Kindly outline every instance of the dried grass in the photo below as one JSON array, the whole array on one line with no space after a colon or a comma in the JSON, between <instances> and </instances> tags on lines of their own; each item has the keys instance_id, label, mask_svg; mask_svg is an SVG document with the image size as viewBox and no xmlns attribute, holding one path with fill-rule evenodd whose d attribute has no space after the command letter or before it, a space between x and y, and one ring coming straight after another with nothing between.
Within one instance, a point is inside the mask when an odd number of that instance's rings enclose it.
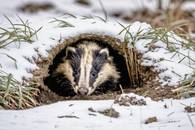
<instances>
[{"instance_id":1,"label":"dried grass","mask_svg":"<svg viewBox=\"0 0 195 130\"><path fill-rule=\"evenodd\" d=\"M13 77L11 74L8 74L2 71L0 71L0 83L1 81L0 88L0 106L4 107L2 108L16 109L20 109L33 107L37 105L38 105L38 103L35 99L34 97L37 96L38 92L38 88L37 90L34 85L29 83L28 84L19 82L15 79Z\"/></svg>"},{"instance_id":2,"label":"dried grass","mask_svg":"<svg viewBox=\"0 0 195 130\"><path fill-rule=\"evenodd\" d=\"M33 84L29 83L21 83L14 79L12 75L5 72L0 69L0 106L4 108L15 109L19 109L32 107L37 105L38 103L34 98L38 92L38 89L35 88ZM10 25L10 27L6 28L0 27L0 49L4 49L5 48L9 45L11 44L15 44L19 43L19 47L22 42L31 43L35 40L34 38L38 39L37 38L37 32L41 30L41 26L38 30L36 30L29 26L29 24L28 20L24 21L18 16L20 23L13 23L10 18L9 19L6 15L5 17L8 21ZM13 57L8 54L4 53L0 53L0 55L4 55L13 60L16 68L17 70L17 60Z\"/></svg>"}]
</instances>

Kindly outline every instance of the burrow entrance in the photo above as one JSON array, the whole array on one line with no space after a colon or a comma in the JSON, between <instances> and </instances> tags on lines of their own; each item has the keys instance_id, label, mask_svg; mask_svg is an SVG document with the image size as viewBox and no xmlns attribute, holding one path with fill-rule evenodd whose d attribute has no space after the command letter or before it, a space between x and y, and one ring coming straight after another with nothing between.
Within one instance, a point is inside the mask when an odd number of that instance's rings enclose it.
<instances>
[{"instance_id":1,"label":"burrow entrance","mask_svg":"<svg viewBox=\"0 0 195 130\"><path fill-rule=\"evenodd\" d=\"M168 98L175 97L171 90L171 87L162 87L159 82L155 80L159 73L154 72L152 67L142 66L140 64L142 55L132 49L128 49L125 43L123 43L118 39L109 36L103 35L83 34L78 36L70 38L66 40L51 50L47 59L42 59L36 62L40 69L35 71L33 81L38 85L40 90L40 94L37 100L41 103L49 103L61 100L69 100L88 99L92 100L111 99L115 98L117 94L132 92L136 93L140 95L152 97L155 100L159 100L164 98ZM115 62L118 69L119 67L121 74L120 87L113 89L108 89L110 90L104 88L98 89L91 95L82 97L75 94L73 90L65 85L63 87L59 87L51 81L51 75L53 72L63 60L67 46L73 46L84 40L93 41L99 44L104 47L107 47L114 58L114 64Z\"/></svg>"}]
</instances>

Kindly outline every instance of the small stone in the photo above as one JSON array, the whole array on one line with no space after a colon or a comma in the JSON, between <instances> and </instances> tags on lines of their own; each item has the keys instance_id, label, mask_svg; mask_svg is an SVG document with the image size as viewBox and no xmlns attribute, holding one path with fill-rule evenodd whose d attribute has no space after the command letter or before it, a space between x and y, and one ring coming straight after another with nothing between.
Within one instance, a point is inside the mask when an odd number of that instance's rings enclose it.
<instances>
[{"instance_id":1,"label":"small stone","mask_svg":"<svg viewBox=\"0 0 195 130\"><path fill-rule=\"evenodd\" d=\"M87 109L90 111L91 112L97 112L91 107Z\"/></svg>"},{"instance_id":2,"label":"small stone","mask_svg":"<svg viewBox=\"0 0 195 130\"><path fill-rule=\"evenodd\" d=\"M110 109L106 109L102 111L99 111L99 113L103 114L103 115L115 118L118 118L119 116L119 111L118 113L115 109L111 108Z\"/></svg>"},{"instance_id":3,"label":"small stone","mask_svg":"<svg viewBox=\"0 0 195 130\"><path fill-rule=\"evenodd\" d=\"M82 5L89 6L90 4L89 0L76 0L76 2Z\"/></svg>"},{"instance_id":4,"label":"small stone","mask_svg":"<svg viewBox=\"0 0 195 130\"><path fill-rule=\"evenodd\" d=\"M157 117L149 117L145 122L145 124L154 123L152 122L157 122Z\"/></svg>"},{"instance_id":5,"label":"small stone","mask_svg":"<svg viewBox=\"0 0 195 130\"><path fill-rule=\"evenodd\" d=\"M190 113L191 112L195 112L195 107L187 106L184 108L186 112Z\"/></svg>"}]
</instances>

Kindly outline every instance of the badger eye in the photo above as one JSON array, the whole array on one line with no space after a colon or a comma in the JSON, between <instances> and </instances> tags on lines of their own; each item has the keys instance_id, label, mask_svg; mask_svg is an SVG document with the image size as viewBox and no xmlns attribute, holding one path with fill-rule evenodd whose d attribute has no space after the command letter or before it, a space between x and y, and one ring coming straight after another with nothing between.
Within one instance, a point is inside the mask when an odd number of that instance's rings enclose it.
<instances>
[{"instance_id":1,"label":"badger eye","mask_svg":"<svg viewBox=\"0 0 195 130\"><path fill-rule=\"evenodd\" d=\"M93 76L91 77L95 77L95 73L90 74Z\"/></svg>"},{"instance_id":2,"label":"badger eye","mask_svg":"<svg viewBox=\"0 0 195 130\"><path fill-rule=\"evenodd\" d=\"M96 71L93 71L91 74L91 75L94 79L96 76Z\"/></svg>"},{"instance_id":3,"label":"badger eye","mask_svg":"<svg viewBox=\"0 0 195 130\"><path fill-rule=\"evenodd\" d=\"M75 76L79 76L80 70L78 69L74 71Z\"/></svg>"}]
</instances>

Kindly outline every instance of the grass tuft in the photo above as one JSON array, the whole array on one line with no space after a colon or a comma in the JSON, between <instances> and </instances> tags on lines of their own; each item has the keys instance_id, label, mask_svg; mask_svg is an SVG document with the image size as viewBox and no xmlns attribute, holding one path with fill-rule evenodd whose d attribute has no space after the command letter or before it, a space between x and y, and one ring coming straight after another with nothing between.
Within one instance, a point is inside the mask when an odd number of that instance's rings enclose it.
<instances>
[{"instance_id":1,"label":"grass tuft","mask_svg":"<svg viewBox=\"0 0 195 130\"><path fill-rule=\"evenodd\" d=\"M179 51L177 45L179 44L187 49L194 51L195 45L195 41L192 39L188 39L178 40L176 37L175 39L176 35L172 30L171 31L172 27L168 28L164 27L154 28L152 28L143 33L143 30L139 29L136 34L133 35L129 30L130 30L131 25L125 26L120 23L119 22L120 27L121 25L123 29L119 32L119 36L120 35L123 33L125 33L124 37L124 41L127 43L130 43L130 47L134 48L137 41L143 39L149 39L153 40L148 44L152 44L158 41L161 41L166 44L166 48L171 52L175 52L174 53L172 57L172 58L177 55L179 55L183 56L182 60L179 61L179 63L183 61L184 59L188 59L190 63L190 61L195 62L195 57L190 57L192 56L183 53ZM189 67L191 67L191 66L189 63ZM194 67L193 69L195 69Z\"/></svg>"},{"instance_id":2,"label":"grass tuft","mask_svg":"<svg viewBox=\"0 0 195 130\"><path fill-rule=\"evenodd\" d=\"M22 83L18 82L17 80L13 78L12 74L8 74L0 69L0 108L11 109L20 109L32 107L38 105L38 102L37 102L34 97L38 94L38 89L34 88L34 85L30 84ZM20 20L20 23L14 23L10 18L5 15L4 17L9 21L10 27L6 28L0 27L0 49L5 49L8 45L13 44L19 43L19 45L23 42L31 43L34 42L35 38L38 39L37 34L41 29L42 28L41 26L38 30L32 28L29 24L30 24L28 20L26 21L22 20L18 15L18 19ZM16 68L17 68L17 60L13 57L6 53L0 53L0 55L4 55L11 59L14 63Z\"/></svg>"},{"instance_id":3,"label":"grass tuft","mask_svg":"<svg viewBox=\"0 0 195 130\"><path fill-rule=\"evenodd\" d=\"M128 70L129 72L130 80L132 80L131 77L135 77L134 73L140 73L139 72L139 66L132 69L131 68L131 66L136 65L140 65L137 63L130 60L137 60L136 59L136 55L131 55L129 52L133 54L132 52L134 51L128 51L133 49L138 40L145 39L151 39L151 41L148 45L152 44L158 41L161 41L166 44L166 49L173 53L172 59L175 55L179 55L183 57L178 63L182 62L185 58L189 60L189 67L195 70L190 64L195 63L195 57L193 57L189 54L190 52L187 54L180 52L177 45L179 45L185 48L190 50L188 51L195 51L195 40L189 37L187 38L182 36L180 40L177 39L175 34L174 29L181 26L186 23L185 22L184 20L183 22L174 24L173 25L168 27L167 29L166 27L152 28L150 29L145 32L142 32L145 30L138 29L137 33L133 34L129 31L131 27L131 24L126 26L125 26L120 23L118 23L122 28L123 29L119 32L119 36L120 35L124 34L124 46L129 49L124 49L125 56L127 64L131 70ZM172 91L177 93L182 97L190 97L195 95L195 83L194 74L190 79L184 80L185 81L180 84L180 87ZM127 56L127 54L130 54L130 56ZM135 68L137 68L137 72L135 71L136 69ZM132 59L132 57L135 57L135 58Z\"/></svg>"},{"instance_id":4,"label":"grass tuft","mask_svg":"<svg viewBox=\"0 0 195 130\"><path fill-rule=\"evenodd\" d=\"M12 74L8 74L2 71L0 71L0 83L1 81L0 88L0 106L3 108L8 109L20 109L33 107L38 105L38 102L35 100L34 95L35 97L38 93L38 89L37 89L32 85L28 85L25 83L23 83L23 84L19 82L15 79L13 78Z\"/></svg>"},{"instance_id":5,"label":"grass tuft","mask_svg":"<svg viewBox=\"0 0 195 130\"><path fill-rule=\"evenodd\" d=\"M17 43L21 44L19 43L24 42L32 43L34 40L34 38L35 36L37 40L37 32L39 32L40 31L42 27L40 27L40 28L36 30L31 27L30 27L29 23L30 24L28 20L25 21L23 20L18 16L18 17L20 21L20 23L13 23L11 19L5 15L4 16L8 21L10 25L10 27L6 28L0 27L0 49L3 48L4 48L8 45L12 43Z\"/></svg>"}]
</instances>

